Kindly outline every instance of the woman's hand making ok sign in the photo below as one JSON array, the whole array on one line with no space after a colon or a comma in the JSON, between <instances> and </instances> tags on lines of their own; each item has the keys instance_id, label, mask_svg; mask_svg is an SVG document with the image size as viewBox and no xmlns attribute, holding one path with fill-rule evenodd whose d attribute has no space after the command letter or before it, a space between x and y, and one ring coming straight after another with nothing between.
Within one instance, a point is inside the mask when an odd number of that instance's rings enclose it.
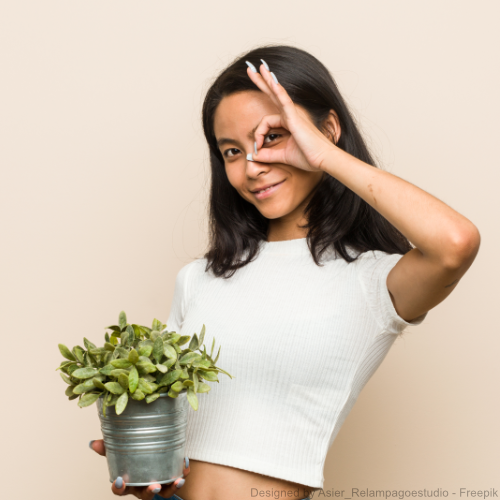
<instances>
[{"instance_id":1,"label":"woman's hand making ok sign","mask_svg":"<svg viewBox=\"0 0 500 500\"><path fill-rule=\"evenodd\" d=\"M255 131L254 153L247 156L248 160L266 163L284 163L308 171L316 171L321 170L321 165L327 154L338 147L316 127L305 110L294 103L283 86L278 83L275 75L269 71L269 66L261 59L260 74L252 64L247 61L247 73L258 88L268 95L281 112L277 114L264 116ZM284 148L267 148L261 149L264 143L265 136L269 134L269 129L283 128L291 133ZM337 136L335 142L339 141Z\"/></svg>"}]
</instances>

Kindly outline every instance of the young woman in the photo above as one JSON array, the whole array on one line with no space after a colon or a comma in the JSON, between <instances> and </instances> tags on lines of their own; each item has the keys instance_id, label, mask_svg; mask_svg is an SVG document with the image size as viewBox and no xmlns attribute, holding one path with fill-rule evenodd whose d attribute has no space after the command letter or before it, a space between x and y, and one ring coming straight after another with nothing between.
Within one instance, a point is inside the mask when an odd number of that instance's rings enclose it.
<instances>
[{"instance_id":1,"label":"young woman","mask_svg":"<svg viewBox=\"0 0 500 500\"><path fill-rule=\"evenodd\" d=\"M476 257L480 242L479 231L469 220L433 196L397 176L377 168L330 73L314 56L291 46L263 46L240 57L219 75L207 93L203 108L203 125L210 152L212 178L210 198L210 239L208 253L178 271L168 328L189 335L206 325L206 344L210 346L212 334L222 347L219 365L234 376L213 384L209 398L201 398L199 411L189 412L186 447L188 458L183 478L163 487L126 488L120 477L111 487L116 495L132 494L141 499L172 498L187 500L244 500L260 497L303 499L323 486L323 467L327 452L359 394L405 327L422 323L428 312L451 293ZM106 453L101 439L90 444L100 454Z\"/></svg>"}]
</instances>

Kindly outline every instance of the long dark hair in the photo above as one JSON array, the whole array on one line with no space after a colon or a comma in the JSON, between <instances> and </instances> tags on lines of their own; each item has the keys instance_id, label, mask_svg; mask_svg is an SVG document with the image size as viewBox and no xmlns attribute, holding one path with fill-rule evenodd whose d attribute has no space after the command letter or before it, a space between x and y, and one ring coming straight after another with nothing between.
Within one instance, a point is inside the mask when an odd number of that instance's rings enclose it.
<instances>
[{"instance_id":1,"label":"long dark hair","mask_svg":"<svg viewBox=\"0 0 500 500\"><path fill-rule=\"evenodd\" d=\"M262 58L266 61L294 102L304 107L309 113L316 127L321 130L331 108L336 112L340 122L341 134L336 146L368 164L377 167L333 78L326 67L316 58L304 50L291 46L270 44L253 49L237 58L217 76L206 94L202 109L202 118L204 133L209 146L211 170L211 181L209 207L209 249L204 256L207 260L206 271L211 269L217 277L229 278L240 268L252 261L258 252L261 241L267 240L268 221L254 205L242 198L227 178L223 158L217 146L214 131L214 115L217 107L223 98L239 91L260 90L247 75L246 59L259 68ZM404 254L413 248L407 238L380 214L354 192L330 175L325 175L316 187L304 212L307 223L304 227L308 229L307 242L315 263L320 266L321 254L331 247L349 263L357 259L346 251L347 245L360 253L370 250L380 250L391 254L395 253Z\"/></svg>"}]
</instances>

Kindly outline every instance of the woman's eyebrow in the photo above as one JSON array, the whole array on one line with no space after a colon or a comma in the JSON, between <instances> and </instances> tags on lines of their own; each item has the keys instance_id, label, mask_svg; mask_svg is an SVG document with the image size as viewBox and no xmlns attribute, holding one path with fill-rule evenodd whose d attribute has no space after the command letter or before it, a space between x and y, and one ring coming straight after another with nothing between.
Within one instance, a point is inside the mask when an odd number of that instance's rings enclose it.
<instances>
[{"instance_id":1,"label":"woman's eyebrow","mask_svg":"<svg viewBox=\"0 0 500 500\"><path fill-rule=\"evenodd\" d=\"M217 142L217 147L220 147L225 144L230 143L238 144L240 143L236 140L232 139L222 137L224 138L220 138ZM254 134L259 124L258 124L247 134L247 138L252 139L254 138Z\"/></svg>"}]
</instances>

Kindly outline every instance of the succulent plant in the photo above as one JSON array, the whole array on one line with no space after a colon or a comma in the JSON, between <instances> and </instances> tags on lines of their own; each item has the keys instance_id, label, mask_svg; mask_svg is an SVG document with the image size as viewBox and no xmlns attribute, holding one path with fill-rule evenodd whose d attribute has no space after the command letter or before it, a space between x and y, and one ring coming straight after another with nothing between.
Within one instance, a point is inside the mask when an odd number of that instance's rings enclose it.
<instances>
[{"instance_id":1,"label":"succulent plant","mask_svg":"<svg viewBox=\"0 0 500 500\"><path fill-rule=\"evenodd\" d=\"M119 315L118 325L106 326L105 342L103 347L97 347L87 339L83 339L84 347L76 346L71 350L63 344L59 344L59 350L65 359L56 370L61 370L60 376L68 386L65 393L69 400L79 399L78 406L87 408L103 396L103 414L106 415L106 407L115 406L116 414L121 414L126 408L129 398L140 401L144 399L148 403L155 401L163 392L173 398L177 398L182 391L187 391L187 399L194 410L198 410L198 398L196 394L210 392L210 386L203 381L218 382L218 371L234 378L230 374L215 365L219 357L220 346L216 358L212 359L215 342L213 338L210 356L203 344L205 325L201 329L200 335L182 336L174 331L167 331L167 325L154 318L151 328L134 324L128 324L126 315L123 310ZM180 348L189 341L188 348Z\"/></svg>"}]
</instances>

